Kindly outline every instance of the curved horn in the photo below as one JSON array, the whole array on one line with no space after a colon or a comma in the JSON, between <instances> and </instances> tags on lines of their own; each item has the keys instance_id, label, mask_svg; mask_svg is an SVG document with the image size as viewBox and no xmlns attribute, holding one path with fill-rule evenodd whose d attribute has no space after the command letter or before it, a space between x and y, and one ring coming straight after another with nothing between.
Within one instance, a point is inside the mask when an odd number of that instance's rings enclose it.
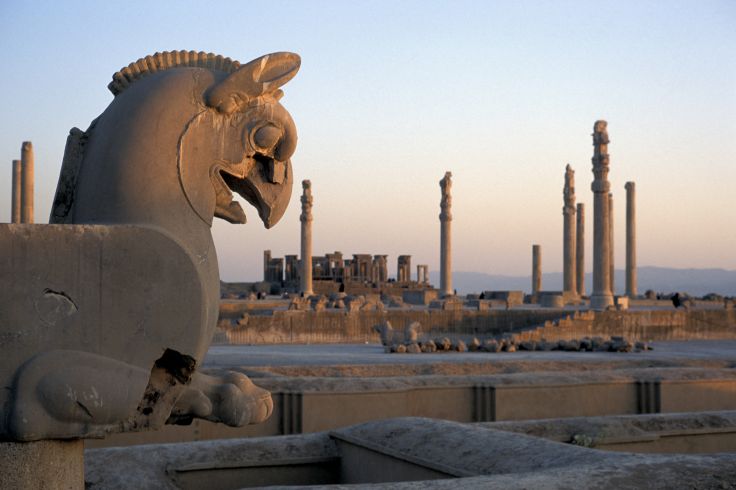
<instances>
[{"instance_id":1,"label":"curved horn","mask_svg":"<svg viewBox=\"0 0 736 490\"><path fill-rule=\"evenodd\" d=\"M269 92L273 92L293 78L299 69L301 60L297 54L286 52L277 52L260 57L244 65L210 90L207 99L207 104L228 115L238 109L244 102Z\"/></svg>"}]
</instances>

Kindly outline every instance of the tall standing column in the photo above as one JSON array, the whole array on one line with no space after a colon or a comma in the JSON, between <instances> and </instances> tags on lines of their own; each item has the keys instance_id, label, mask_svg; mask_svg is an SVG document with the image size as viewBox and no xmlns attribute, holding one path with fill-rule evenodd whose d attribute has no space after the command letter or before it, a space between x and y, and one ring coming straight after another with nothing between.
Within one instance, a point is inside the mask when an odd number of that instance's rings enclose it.
<instances>
[{"instance_id":1,"label":"tall standing column","mask_svg":"<svg viewBox=\"0 0 736 490\"><path fill-rule=\"evenodd\" d=\"M583 203L578 203L577 206L576 253L576 280L577 292L580 297L585 296L585 241L584 237L585 233L585 208Z\"/></svg>"},{"instance_id":2,"label":"tall standing column","mask_svg":"<svg viewBox=\"0 0 736 490\"><path fill-rule=\"evenodd\" d=\"M308 180L302 180L303 194L301 197L302 208L302 212L300 216L301 226L301 292L305 297L313 294L312 275L312 209L313 199L311 191L311 182Z\"/></svg>"},{"instance_id":3,"label":"tall standing column","mask_svg":"<svg viewBox=\"0 0 736 490\"><path fill-rule=\"evenodd\" d=\"M575 205L574 172L568 163L566 167L565 178L565 183L563 192L564 200L564 205L562 209L563 215L563 289L566 292L577 293L576 280L576 261L575 256L576 252Z\"/></svg>"},{"instance_id":4,"label":"tall standing column","mask_svg":"<svg viewBox=\"0 0 736 490\"><path fill-rule=\"evenodd\" d=\"M22 190L21 199L21 223L34 223L34 156L32 144L29 140L22 143L21 154L21 186Z\"/></svg>"},{"instance_id":5,"label":"tall standing column","mask_svg":"<svg viewBox=\"0 0 736 490\"><path fill-rule=\"evenodd\" d=\"M538 302L538 295L541 290L542 286L542 271L541 246L536 244L532 246L533 257L532 258L532 294Z\"/></svg>"},{"instance_id":6,"label":"tall standing column","mask_svg":"<svg viewBox=\"0 0 736 490\"><path fill-rule=\"evenodd\" d=\"M607 150L609 141L606 121L600 120L595 122L593 135L594 155L592 159L594 179L591 186L594 196L594 222L593 291L590 304L592 309L603 310L614 304L610 286L610 232L608 220L609 216L609 205L608 200L610 188L610 184L607 179L609 168L609 156Z\"/></svg>"},{"instance_id":7,"label":"tall standing column","mask_svg":"<svg viewBox=\"0 0 736 490\"><path fill-rule=\"evenodd\" d=\"M609 213L608 217L609 239L609 268L610 290L612 295L615 296L615 277L614 254L615 247L614 246L614 216L613 195L609 191L608 198L608 205Z\"/></svg>"},{"instance_id":8,"label":"tall standing column","mask_svg":"<svg viewBox=\"0 0 736 490\"><path fill-rule=\"evenodd\" d=\"M637 296L637 279L636 256L636 215L635 192L635 183L630 181L625 184L626 194L626 295L632 299Z\"/></svg>"},{"instance_id":9,"label":"tall standing column","mask_svg":"<svg viewBox=\"0 0 736 490\"><path fill-rule=\"evenodd\" d=\"M451 210L452 198L451 193L452 179L452 174L448 171L440 182L442 195L440 207L441 207L441 212L439 216L441 224L440 265L440 296L449 296L453 295L451 261L451 229L452 217Z\"/></svg>"},{"instance_id":10,"label":"tall standing column","mask_svg":"<svg viewBox=\"0 0 736 490\"><path fill-rule=\"evenodd\" d=\"M11 223L21 223L21 205L22 187L21 182L22 168L20 160L12 160L12 180Z\"/></svg>"}]
</instances>

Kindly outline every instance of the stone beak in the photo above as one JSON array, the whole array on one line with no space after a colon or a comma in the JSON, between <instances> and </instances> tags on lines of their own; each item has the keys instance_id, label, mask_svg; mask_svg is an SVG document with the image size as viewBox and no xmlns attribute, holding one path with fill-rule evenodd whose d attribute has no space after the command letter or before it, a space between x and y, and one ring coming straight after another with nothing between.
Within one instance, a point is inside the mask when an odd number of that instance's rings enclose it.
<instances>
[{"instance_id":1,"label":"stone beak","mask_svg":"<svg viewBox=\"0 0 736 490\"><path fill-rule=\"evenodd\" d=\"M269 229L279 221L285 212L291 197L293 182L293 177L290 160L280 162L269 158L257 156L255 158L255 165L250 166L250 170L244 179L238 178L226 172L222 172L222 176L229 189L237 193L257 209L258 213L266 228Z\"/></svg>"}]
</instances>

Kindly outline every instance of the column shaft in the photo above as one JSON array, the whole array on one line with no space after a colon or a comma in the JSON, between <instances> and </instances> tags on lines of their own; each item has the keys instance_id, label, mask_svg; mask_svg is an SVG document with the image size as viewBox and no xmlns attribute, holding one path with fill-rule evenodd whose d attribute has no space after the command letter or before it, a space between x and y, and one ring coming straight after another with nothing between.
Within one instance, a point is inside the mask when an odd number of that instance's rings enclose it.
<instances>
[{"instance_id":1,"label":"column shaft","mask_svg":"<svg viewBox=\"0 0 736 490\"><path fill-rule=\"evenodd\" d=\"M603 310L614 304L610 288L610 242L608 217L609 211L608 195L610 190L610 184L607 179L609 168L609 159L607 148L609 141L607 131L607 123L601 120L595 122L593 135L594 155L592 159L594 179L591 188L594 195L594 224L593 291L590 304L592 309Z\"/></svg>"},{"instance_id":2,"label":"column shaft","mask_svg":"<svg viewBox=\"0 0 736 490\"><path fill-rule=\"evenodd\" d=\"M563 192L564 199L563 214L563 291L570 292L576 293L577 289L576 284L576 265L575 252L576 254L575 205L574 172L568 163L566 169L565 180L565 184Z\"/></svg>"},{"instance_id":3,"label":"column shaft","mask_svg":"<svg viewBox=\"0 0 736 490\"><path fill-rule=\"evenodd\" d=\"M627 182L625 185L627 201L626 212L626 295L631 298L636 297L638 293L636 257L636 221L635 182Z\"/></svg>"},{"instance_id":4,"label":"column shaft","mask_svg":"<svg viewBox=\"0 0 736 490\"><path fill-rule=\"evenodd\" d=\"M532 258L532 295L536 297L541 290L542 286L542 269L541 246L536 244L532 246L533 257Z\"/></svg>"},{"instance_id":5,"label":"column shaft","mask_svg":"<svg viewBox=\"0 0 736 490\"><path fill-rule=\"evenodd\" d=\"M608 193L608 204L609 212L608 217L609 239L609 270L610 288L611 294L615 296L615 277L614 254L614 214L613 197L612 193Z\"/></svg>"},{"instance_id":6,"label":"column shaft","mask_svg":"<svg viewBox=\"0 0 736 490\"><path fill-rule=\"evenodd\" d=\"M577 292L579 296L584 296L586 292L585 289L585 214L585 208L583 203L577 203L577 218L576 241L576 280Z\"/></svg>"},{"instance_id":7,"label":"column shaft","mask_svg":"<svg viewBox=\"0 0 736 490\"><path fill-rule=\"evenodd\" d=\"M22 166L20 160L12 160L12 176L11 219L11 223L21 223L21 210L22 204L21 200L22 192L22 186L21 182L22 178Z\"/></svg>"},{"instance_id":8,"label":"column shaft","mask_svg":"<svg viewBox=\"0 0 736 490\"><path fill-rule=\"evenodd\" d=\"M450 296L454 294L452 283L452 275L451 256L452 252L451 233L452 214L451 209L452 195L451 197L452 174L448 171L440 182L442 192L440 220L441 224L440 263L440 296Z\"/></svg>"},{"instance_id":9,"label":"column shaft","mask_svg":"<svg viewBox=\"0 0 736 490\"><path fill-rule=\"evenodd\" d=\"M21 186L22 190L21 199L21 223L34 223L34 156L32 144L29 140L22 143L21 154Z\"/></svg>"},{"instance_id":10,"label":"column shaft","mask_svg":"<svg viewBox=\"0 0 736 490\"><path fill-rule=\"evenodd\" d=\"M303 193L301 198L302 208L302 212L300 217L301 225L301 292L305 297L313 294L312 273L312 208L313 200L311 190L311 182L307 180L302 181Z\"/></svg>"}]
</instances>

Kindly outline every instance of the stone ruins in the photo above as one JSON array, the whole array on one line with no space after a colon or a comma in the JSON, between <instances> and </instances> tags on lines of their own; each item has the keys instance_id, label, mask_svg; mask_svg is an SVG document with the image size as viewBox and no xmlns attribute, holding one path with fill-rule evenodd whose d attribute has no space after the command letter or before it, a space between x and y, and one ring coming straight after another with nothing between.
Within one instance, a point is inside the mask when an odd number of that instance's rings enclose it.
<instances>
[{"instance_id":1,"label":"stone ruins","mask_svg":"<svg viewBox=\"0 0 736 490\"><path fill-rule=\"evenodd\" d=\"M70 470L58 487L82 488L82 439L114 433L161 428L165 423L190 424L195 417L236 426L264 421L274 409L270 393L254 385L244 374L229 371L212 376L198 372L217 325L220 291L219 273L210 227L215 216L233 223L245 223L245 214L231 194L237 192L255 207L266 228L274 225L282 217L291 196L292 174L290 158L296 148L296 126L280 102L283 87L299 70L300 58L292 53L273 53L244 64L211 53L175 51L144 57L117 72L109 86L116 98L85 132L73 127L69 136L49 225L33 225L33 148L29 141L21 146L20 224L0 225L2 291L0 295L0 378L5 388L0 395L0 438L17 443L0 443L1 459L15 458L23 464L2 470L3 488L38 488L53 469L46 462L52 460Z\"/></svg>"},{"instance_id":2,"label":"stone ruins","mask_svg":"<svg viewBox=\"0 0 736 490\"><path fill-rule=\"evenodd\" d=\"M635 196L635 183L630 181L625 184L626 194L626 290L626 295L630 298L635 298L637 294L636 246L636 219Z\"/></svg>"},{"instance_id":3,"label":"stone ruins","mask_svg":"<svg viewBox=\"0 0 736 490\"><path fill-rule=\"evenodd\" d=\"M397 278L390 277L388 270L388 255L354 254L352 259L345 258L342 252L337 251L321 256L311 256L312 294L325 294L339 291L342 287L344 292L372 290L378 292L392 289L421 288L431 287L429 280L429 266L425 264L416 265L417 276L412 280L411 271L411 255L399 255L397 261ZM264 257L263 288L272 294L291 293L301 293L303 289L301 281L303 268L302 261L297 255L288 255L283 258L273 258L270 250L265 250Z\"/></svg>"},{"instance_id":4,"label":"stone ruins","mask_svg":"<svg viewBox=\"0 0 736 490\"><path fill-rule=\"evenodd\" d=\"M532 246L532 279L531 294L535 302L542 289L542 266L541 245L536 244Z\"/></svg>"},{"instance_id":5,"label":"stone ruins","mask_svg":"<svg viewBox=\"0 0 736 490\"><path fill-rule=\"evenodd\" d=\"M302 181L303 193L301 198L302 208L302 212L300 216L301 226L301 257L303 258L300 265L300 292L305 296L313 295L312 272L312 209L313 199L311 191L311 182L307 180Z\"/></svg>"},{"instance_id":6,"label":"stone ruins","mask_svg":"<svg viewBox=\"0 0 736 490\"><path fill-rule=\"evenodd\" d=\"M441 211L439 217L441 225L440 242L440 296L453 296L454 292L452 285L452 245L451 234L452 214L451 210L452 202L451 187L452 189L452 173L448 171L440 181L440 185L442 192L442 196L440 205Z\"/></svg>"},{"instance_id":7,"label":"stone ruins","mask_svg":"<svg viewBox=\"0 0 736 490\"><path fill-rule=\"evenodd\" d=\"M22 142L21 153L21 160L12 160L12 180L11 203L11 223L34 223L34 155L32 143L29 141Z\"/></svg>"},{"instance_id":8,"label":"stone ruins","mask_svg":"<svg viewBox=\"0 0 736 490\"><path fill-rule=\"evenodd\" d=\"M578 289L576 285L576 281L577 277L576 272L576 222L575 218L576 212L574 172L568 163L566 167L565 182L563 193L564 199L564 205L562 210L564 219L563 222L563 291L573 294L577 294Z\"/></svg>"},{"instance_id":9,"label":"stone ruins","mask_svg":"<svg viewBox=\"0 0 736 490\"><path fill-rule=\"evenodd\" d=\"M583 203L577 203L576 243L576 283L578 296L582 297L586 295L585 284L585 207Z\"/></svg>"},{"instance_id":10,"label":"stone ruins","mask_svg":"<svg viewBox=\"0 0 736 490\"><path fill-rule=\"evenodd\" d=\"M610 185L607 179L609 168L609 158L607 150L609 141L606 121L600 120L595 122L593 135L594 155L592 159L594 179L591 188L594 194L594 231L593 272L593 290L590 301L592 309L603 310L613 305L613 296L611 291L610 266L611 252L609 214L610 210L609 203L609 197Z\"/></svg>"},{"instance_id":11,"label":"stone ruins","mask_svg":"<svg viewBox=\"0 0 736 490\"><path fill-rule=\"evenodd\" d=\"M607 122L595 121L593 136L593 289L589 298L585 286L585 206L576 202L574 169L566 165L563 193L563 265L561 290L543 290L541 244L532 245L532 294L511 290L458 295L452 281L452 172L441 178L439 288L430 285L428 264L419 264L412 279L412 255L396 256L396 277L389 277L389 255L329 253L315 257L312 247L313 197L311 180L302 180L300 254L277 258L263 251L263 282L222 284L211 229L214 217L241 224L247 219L233 192L254 206L266 229L278 223L291 199L297 126L281 102L282 88L301 68L298 54L275 52L244 64L210 53L176 50L144 57L115 73L109 87L115 99L86 131L70 130L48 224L34 224L34 157L31 142L22 143L20 159L12 162L11 224L0 224L0 396L0 488L168 489L354 485L358 488L732 488L736 482L736 311L728 298L641 297L637 291L635 183L626 182L626 295L614 296L613 198L610 187Z\"/></svg>"}]
</instances>

